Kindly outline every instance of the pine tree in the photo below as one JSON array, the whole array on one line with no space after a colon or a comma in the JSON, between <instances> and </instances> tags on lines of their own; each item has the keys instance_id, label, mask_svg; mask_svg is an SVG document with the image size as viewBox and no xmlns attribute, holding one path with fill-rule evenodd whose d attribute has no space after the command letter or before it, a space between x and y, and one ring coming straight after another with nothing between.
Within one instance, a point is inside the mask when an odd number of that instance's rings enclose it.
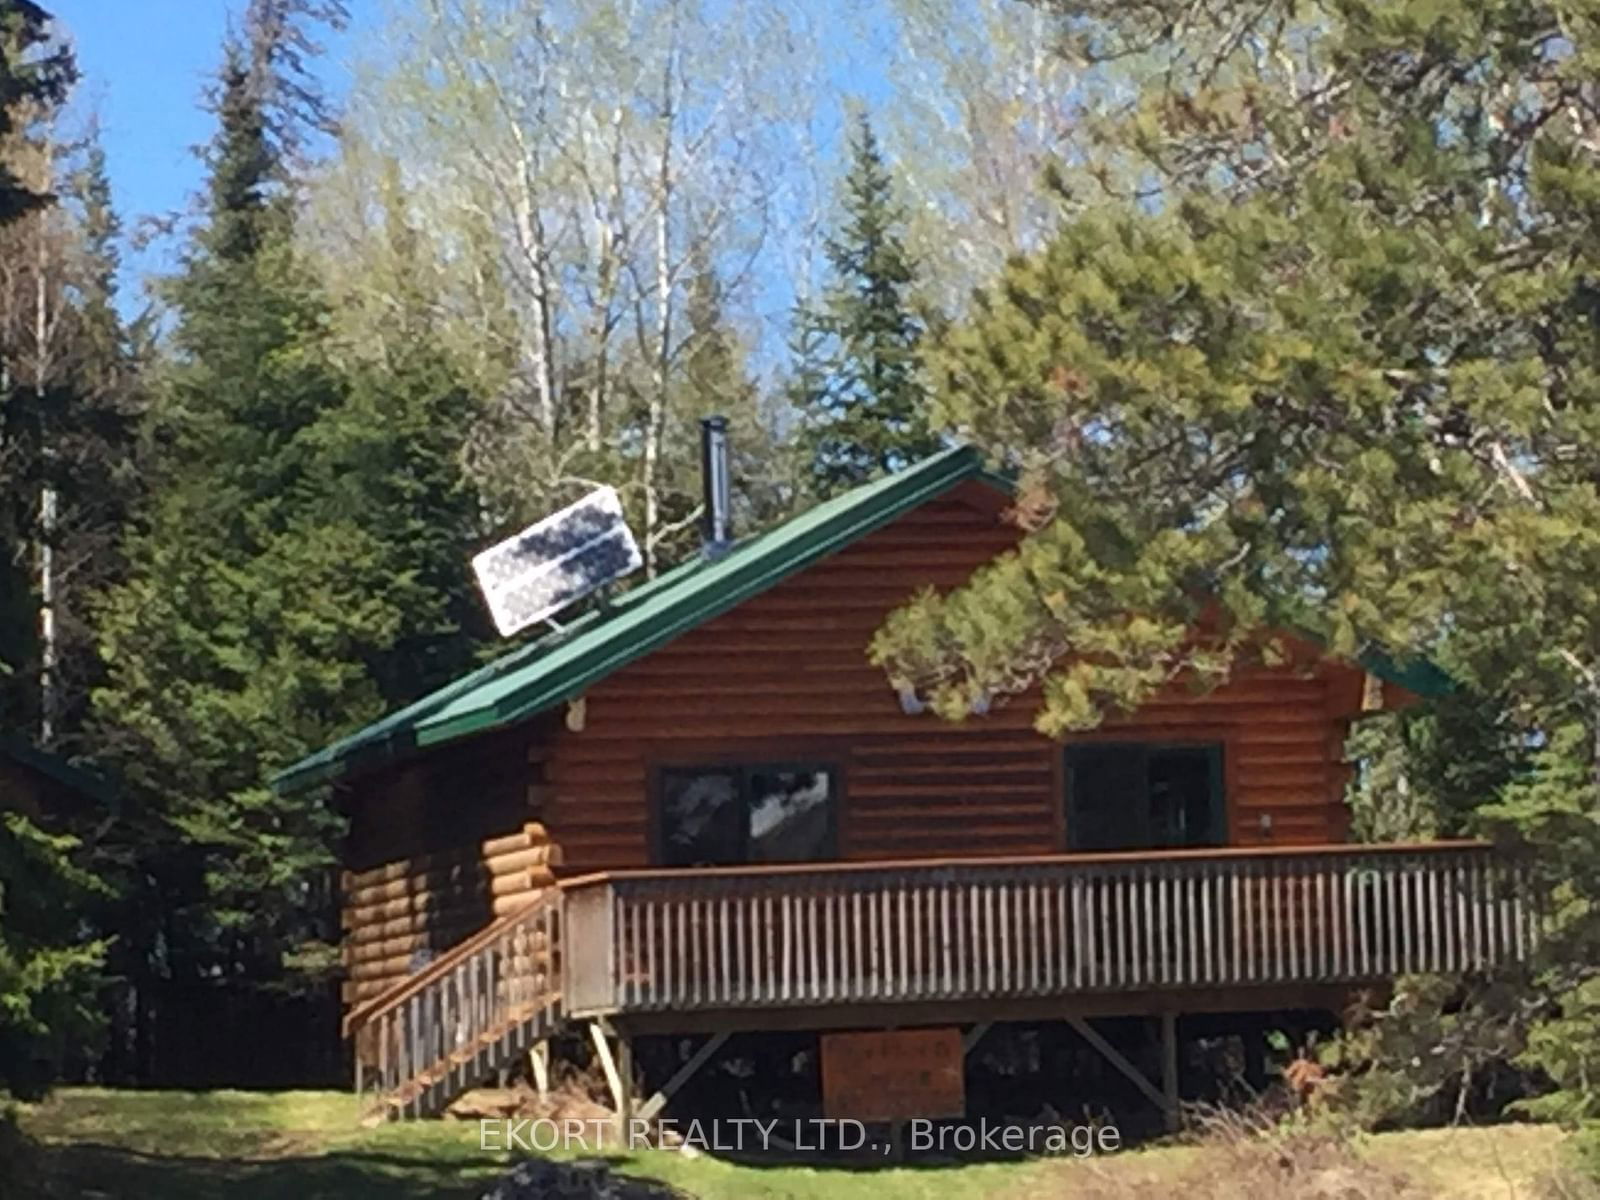
<instances>
[{"instance_id":1,"label":"pine tree","mask_svg":"<svg viewBox=\"0 0 1600 1200\"><path fill-rule=\"evenodd\" d=\"M922 342L926 325L915 309L916 270L904 243L905 214L895 198L893 177L866 114L859 117L849 143L850 167L843 184L843 223L825 247L830 276L818 302L799 309L795 339L800 368L789 392L801 420L801 450L807 462L808 489L819 498L904 466L938 449L942 443L929 427L929 398L923 381Z\"/></svg>"},{"instance_id":2,"label":"pine tree","mask_svg":"<svg viewBox=\"0 0 1600 1200\"><path fill-rule=\"evenodd\" d=\"M76 66L69 47L52 39L50 14L31 0L0 0L0 143L11 138L20 119L24 121L41 109L52 109L62 101L76 77ZM49 195L15 175L11 164L0 164L0 226L49 201Z\"/></svg>"},{"instance_id":3,"label":"pine tree","mask_svg":"<svg viewBox=\"0 0 1600 1200\"><path fill-rule=\"evenodd\" d=\"M147 433L158 449L141 533L128 546L128 581L109 594L99 626L109 675L95 706L124 768L137 811L130 857L155 877L163 928L142 930L152 970L268 981L293 977L307 947L328 941L327 900L337 815L316 792L281 798L267 785L272 772L460 669L473 649L465 554L476 504L459 471L472 405L421 335L390 364L363 362L338 345L321 282L294 242L294 180L283 97L305 95L282 78L280 4L253 5L243 40L227 48L215 105L220 125L211 151L206 220L169 292L176 323Z\"/></svg>"},{"instance_id":4,"label":"pine tree","mask_svg":"<svg viewBox=\"0 0 1600 1200\"><path fill-rule=\"evenodd\" d=\"M1270 630L1311 629L1341 656L1376 648L1433 658L1477 710L1473 720L1414 727L1407 771L1437 796L1437 827L1495 831L1535 847L1553 924L1527 977L1500 981L1521 1021L1558 1007L1568 1023L1534 1030L1528 1058L1562 1086L1555 1103L1566 1116L1600 1116L1593 1085L1600 950L1600 434L1594 197L1600 193L1599 119L1569 101L1594 86L1595 13L1565 4L1320 5L1294 11L1211 0L1198 6L1069 3L1077 52L1110 65L1135 46L1155 47L1163 68L1124 79L1131 101L1086 119L1101 155L1094 172L1058 179L1070 204L1050 245L1011 263L943 342L934 371L939 415L1019 475L1025 541L950 595L921 597L880 631L873 654L894 678L930 688L939 712L959 717L978 696L1013 697L1042 686L1037 725L1052 735L1090 727L1175 683L1216 684L1242 662L1273 658ZM1480 1048L1438 1042L1418 1052L1438 1079L1472 1074ZM1521 1036L1509 1016L1495 1035L1501 1055ZM1139 181L1138 192L1100 188L1097 178ZM1421 765L1443 758L1459 766L1433 775Z\"/></svg>"},{"instance_id":5,"label":"pine tree","mask_svg":"<svg viewBox=\"0 0 1600 1200\"><path fill-rule=\"evenodd\" d=\"M18 811L10 797L0 795L0 1093L34 1098L48 1086L63 1055L91 1044L99 1022L94 998L105 949L103 942L85 936L84 911L100 885L73 860L78 845L71 837L42 829L32 815ZM14 233L20 219L38 219L51 200L48 190L34 186L18 160L27 146L26 127L61 103L74 73L69 52L48 41L48 15L27 0L0 0L0 232ZM37 440L16 437L32 420L18 421L24 402L9 363L15 347L0 343L0 490L11 502L16 482L37 480ZM0 531L2 570L15 564L18 548L30 546L35 532L27 522ZM32 630L35 616L31 589L23 582L18 624ZM0 674L17 647L0 642ZM0 1110L0 1140L7 1140L8 1113ZM9 1165L0 1162L0 1185L5 1184Z\"/></svg>"}]
</instances>

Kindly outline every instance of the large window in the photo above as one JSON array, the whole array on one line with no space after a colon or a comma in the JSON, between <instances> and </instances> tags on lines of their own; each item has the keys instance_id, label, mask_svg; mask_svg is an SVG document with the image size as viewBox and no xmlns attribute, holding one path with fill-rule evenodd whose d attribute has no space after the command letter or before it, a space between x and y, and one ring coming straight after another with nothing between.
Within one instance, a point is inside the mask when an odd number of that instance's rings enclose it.
<instances>
[{"instance_id":1,"label":"large window","mask_svg":"<svg viewBox=\"0 0 1600 1200\"><path fill-rule=\"evenodd\" d=\"M757 863L813 861L835 857L836 784L833 769L816 765L743 765L664 768L657 775L658 860L667 866L706 866Z\"/></svg>"},{"instance_id":2,"label":"large window","mask_svg":"<svg viewBox=\"0 0 1600 1200\"><path fill-rule=\"evenodd\" d=\"M1226 835L1221 746L1217 745L1175 746L1133 744L1101 744L1070 747L1066 752L1067 838L1073 850L1110 850L1225 845Z\"/></svg>"}]
</instances>

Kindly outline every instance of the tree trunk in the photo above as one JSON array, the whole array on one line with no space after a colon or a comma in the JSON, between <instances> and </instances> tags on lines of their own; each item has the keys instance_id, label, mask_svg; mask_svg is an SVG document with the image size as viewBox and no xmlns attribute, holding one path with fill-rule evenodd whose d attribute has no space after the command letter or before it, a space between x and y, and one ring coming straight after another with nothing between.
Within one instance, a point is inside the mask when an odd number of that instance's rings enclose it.
<instances>
[{"instance_id":1,"label":"tree trunk","mask_svg":"<svg viewBox=\"0 0 1600 1200\"><path fill-rule=\"evenodd\" d=\"M652 577L657 571L657 540L660 523L659 462L668 404L671 326L672 288L669 239L673 181L672 160L675 114L673 93L677 43L677 11L674 5L671 31L662 80L661 144L657 180L655 290L656 314L656 341L644 444L645 562L647 577Z\"/></svg>"},{"instance_id":2,"label":"tree trunk","mask_svg":"<svg viewBox=\"0 0 1600 1200\"><path fill-rule=\"evenodd\" d=\"M49 267L47 241L41 223L37 245L34 297L34 336L36 356L34 390L42 427L41 450L44 477L41 485L38 539L38 564L40 597L39 628L41 652L40 689L40 738L42 746L51 747L56 733L58 644L56 621L56 577L54 547L57 530L57 497L53 484L55 458L52 423L44 420L44 407L49 360L48 346L49 338L47 275Z\"/></svg>"},{"instance_id":3,"label":"tree trunk","mask_svg":"<svg viewBox=\"0 0 1600 1200\"><path fill-rule=\"evenodd\" d=\"M534 381L538 418L544 432L553 439L556 432L556 409L551 331L552 298L549 283L548 248L545 241L542 222L537 213L533 196L525 187L519 194L516 216L519 236L529 268L529 284L533 310L525 349Z\"/></svg>"}]
</instances>

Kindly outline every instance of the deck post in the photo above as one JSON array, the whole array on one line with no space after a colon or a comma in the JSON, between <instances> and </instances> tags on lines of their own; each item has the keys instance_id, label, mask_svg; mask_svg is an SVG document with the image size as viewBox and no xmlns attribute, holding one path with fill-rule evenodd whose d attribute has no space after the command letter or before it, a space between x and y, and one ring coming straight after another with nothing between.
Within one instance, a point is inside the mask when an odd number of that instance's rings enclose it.
<instances>
[{"instance_id":1,"label":"deck post","mask_svg":"<svg viewBox=\"0 0 1600 1200\"><path fill-rule=\"evenodd\" d=\"M614 1055L608 1036L612 1031L604 1022L596 1021L590 1024L590 1033L612 1096L620 1145L626 1147L632 1113L632 1079L633 1067L631 1041L628 1036L616 1034L617 1049Z\"/></svg>"},{"instance_id":2,"label":"deck post","mask_svg":"<svg viewBox=\"0 0 1600 1200\"><path fill-rule=\"evenodd\" d=\"M1245 1083L1258 1096L1267 1086L1265 1031L1259 1021L1251 1021L1241 1035Z\"/></svg>"},{"instance_id":3,"label":"deck post","mask_svg":"<svg viewBox=\"0 0 1600 1200\"><path fill-rule=\"evenodd\" d=\"M530 1071L538 1096L542 1100L547 1098L550 1090L549 1056L550 1050L548 1038L538 1038L528 1050Z\"/></svg>"},{"instance_id":4,"label":"deck post","mask_svg":"<svg viewBox=\"0 0 1600 1200\"><path fill-rule=\"evenodd\" d=\"M1181 1115L1179 1093L1179 1063L1176 1013L1168 1011L1160 1015L1162 1051L1162 1088L1164 1100L1163 1106L1168 1132L1177 1132L1181 1124Z\"/></svg>"},{"instance_id":5,"label":"deck post","mask_svg":"<svg viewBox=\"0 0 1600 1200\"><path fill-rule=\"evenodd\" d=\"M634 1111L633 1080L634 1068L631 1038L624 1034L618 1033L617 1068L621 1083L617 1107L617 1114L619 1133L619 1149L626 1149L630 1145Z\"/></svg>"}]
</instances>

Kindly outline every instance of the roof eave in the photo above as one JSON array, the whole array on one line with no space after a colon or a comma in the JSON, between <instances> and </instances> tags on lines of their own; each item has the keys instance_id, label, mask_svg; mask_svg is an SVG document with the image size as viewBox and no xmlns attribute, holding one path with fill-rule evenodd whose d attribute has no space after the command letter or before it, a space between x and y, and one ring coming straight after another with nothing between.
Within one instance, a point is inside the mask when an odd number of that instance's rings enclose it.
<instances>
[{"instance_id":1,"label":"roof eave","mask_svg":"<svg viewBox=\"0 0 1600 1200\"><path fill-rule=\"evenodd\" d=\"M1355 662L1372 675L1424 699L1440 699L1453 694L1460 688L1458 682L1431 660L1419 657L1397 660L1382 650L1370 649L1358 655Z\"/></svg>"}]
</instances>

